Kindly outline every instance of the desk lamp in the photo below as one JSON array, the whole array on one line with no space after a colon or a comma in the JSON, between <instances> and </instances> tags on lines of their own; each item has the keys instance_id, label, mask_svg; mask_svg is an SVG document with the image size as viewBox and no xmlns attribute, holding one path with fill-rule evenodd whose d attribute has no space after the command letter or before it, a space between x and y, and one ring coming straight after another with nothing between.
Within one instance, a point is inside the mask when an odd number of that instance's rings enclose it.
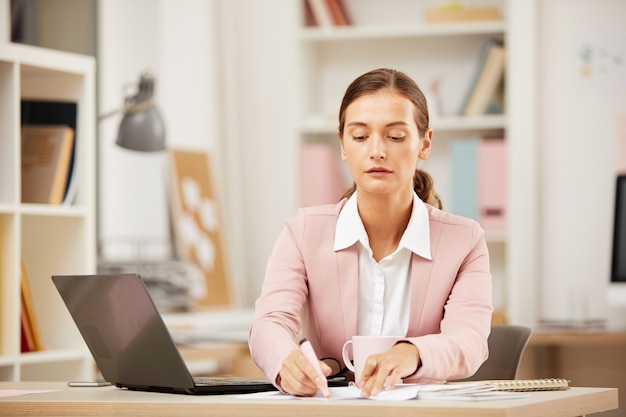
<instances>
[{"instance_id":1,"label":"desk lamp","mask_svg":"<svg viewBox=\"0 0 626 417\"><path fill-rule=\"evenodd\" d=\"M140 79L137 93L133 96L126 96L123 111L124 115L120 124L116 144L121 147L131 150L143 152L153 152L165 150L165 128L162 118L153 98L154 90L154 77L148 73L142 73Z\"/></svg>"}]
</instances>

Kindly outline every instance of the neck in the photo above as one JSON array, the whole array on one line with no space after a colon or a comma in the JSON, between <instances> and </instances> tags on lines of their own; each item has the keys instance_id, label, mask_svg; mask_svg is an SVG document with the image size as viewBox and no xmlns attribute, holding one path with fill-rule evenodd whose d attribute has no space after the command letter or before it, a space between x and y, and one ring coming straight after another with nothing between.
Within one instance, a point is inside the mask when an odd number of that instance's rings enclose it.
<instances>
[{"instance_id":1,"label":"neck","mask_svg":"<svg viewBox=\"0 0 626 417\"><path fill-rule=\"evenodd\" d=\"M379 194L357 193L357 205L359 213L369 239L370 246L374 254L374 259L378 261L389 254L395 251L407 226L412 212L413 196L412 191L409 193L400 193L391 195L387 194L383 195Z\"/></svg>"}]
</instances>

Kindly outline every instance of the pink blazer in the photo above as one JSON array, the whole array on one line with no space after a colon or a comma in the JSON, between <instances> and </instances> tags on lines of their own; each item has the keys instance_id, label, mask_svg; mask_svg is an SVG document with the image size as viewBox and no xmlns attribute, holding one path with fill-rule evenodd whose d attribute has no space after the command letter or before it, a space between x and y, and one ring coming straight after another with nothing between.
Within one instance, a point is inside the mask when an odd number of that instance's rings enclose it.
<instances>
[{"instance_id":1,"label":"pink blazer","mask_svg":"<svg viewBox=\"0 0 626 417\"><path fill-rule=\"evenodd\" d=\"M300 333L310 340L318 356L335 358L343 365L341 350L344 343L356 334L358 291L358 252L355 245L337 252L333 250L335 228L339 213L346 200L342 200L339 204L300 208L294 217L288 220L269 258L261 295L256 302L254 319L249 332L249 346L253 359L269 379L275 382L283 361L290 352L298 347L296 338ZM412 254L411 305L409 327L406 338L419 349L422 365L416 373L405 379L405 382L422 382L464 378L473 374L488 356L487 340L490 330L492 307L492 288L488 252L482 229L476 221L446 213L427 204L430 222L431 261Z\"/></svg>"}]
</instances>

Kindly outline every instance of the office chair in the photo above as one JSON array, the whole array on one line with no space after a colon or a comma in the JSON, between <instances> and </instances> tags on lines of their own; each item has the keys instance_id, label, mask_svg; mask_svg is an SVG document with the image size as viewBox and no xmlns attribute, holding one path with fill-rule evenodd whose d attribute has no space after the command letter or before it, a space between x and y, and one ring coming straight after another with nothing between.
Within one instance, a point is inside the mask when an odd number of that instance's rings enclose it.
<instances>
[{"instance_id":1,"label":"office chair","mask_svg":"<svg viewBox=\"0 0 626 417\"><path fill-rule=\"evenodd\" d=\"M513 325L492 325L490 334L488 338L489 355L488 359L484 362L475 374L461 381L491 380L504 379L515 379L522 356L531 334L531 329L525 326Z\"/></svg>"}]
</instances>

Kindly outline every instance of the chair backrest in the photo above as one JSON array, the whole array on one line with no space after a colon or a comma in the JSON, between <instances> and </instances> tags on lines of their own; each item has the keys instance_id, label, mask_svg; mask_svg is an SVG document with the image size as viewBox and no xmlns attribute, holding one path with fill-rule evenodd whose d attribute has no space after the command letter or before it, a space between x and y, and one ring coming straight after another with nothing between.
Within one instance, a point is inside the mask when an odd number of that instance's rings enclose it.
<instances>
[{"instance_id":1,"label":"chair backrest","mask_svg":"<svg viewBox=\"0 0 626 417\"><path fill-rule=\"evenodd\" d=\"M474 375L462 380L466 381L508 379L515 379L522 356L531 334L531 329L525 326L513 325L492 325L490 334L488 340L489 356Z\"/></svg>"}]
</instances>

